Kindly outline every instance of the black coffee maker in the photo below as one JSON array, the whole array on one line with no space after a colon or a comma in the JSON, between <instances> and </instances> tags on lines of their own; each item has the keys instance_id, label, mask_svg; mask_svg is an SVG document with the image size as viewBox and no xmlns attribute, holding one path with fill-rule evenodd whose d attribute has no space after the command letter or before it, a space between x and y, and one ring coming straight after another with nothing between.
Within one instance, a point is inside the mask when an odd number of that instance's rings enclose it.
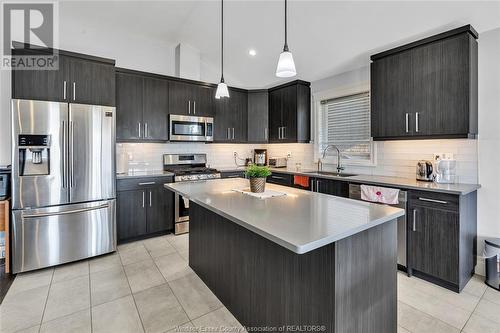
<instances>
[{"instance_id":1,"label":"black coffee maker","mask_svg":"<svg viewBox=\"0 0 500 333\"><path fill-rule=\"evenodd\" d=\"M268 164L267 149L255 149L254 152L254 163L255 165L264 166Z\"/></svg>"}]
</instances>

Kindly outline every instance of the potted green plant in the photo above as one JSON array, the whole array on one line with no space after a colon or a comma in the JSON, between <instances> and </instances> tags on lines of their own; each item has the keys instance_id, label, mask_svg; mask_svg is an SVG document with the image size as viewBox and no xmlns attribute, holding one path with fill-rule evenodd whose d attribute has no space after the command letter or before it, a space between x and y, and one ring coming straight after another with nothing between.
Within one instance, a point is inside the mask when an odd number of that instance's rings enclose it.
<instances>
[{"instance_id":1,"label":"potted green plant","mask_svg":"<svg viewBox=\"0 0 500 333\"><path fill-rule=\"evenodd\" d=\"M271 174L270 169L266 166L249 165L245 172L246 177L249 179L251 192L256 193L261 193L265 191L266 178Z\"/></svg>"}]
</instances>

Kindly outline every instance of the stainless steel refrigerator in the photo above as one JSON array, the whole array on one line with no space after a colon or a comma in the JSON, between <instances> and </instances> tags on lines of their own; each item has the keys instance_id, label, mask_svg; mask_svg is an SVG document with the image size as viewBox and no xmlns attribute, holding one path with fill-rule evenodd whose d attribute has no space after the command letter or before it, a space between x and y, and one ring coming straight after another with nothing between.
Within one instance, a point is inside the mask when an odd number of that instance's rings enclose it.
<instances>
[{"instance_id":1,"label":"stainless steel refrigerator","mask_svg":"<svg viewBox=\"0 0 500 333\"><path fill-rule=\"evenodd\" d=\"M78 260L114 251L116 250L115 175L115 108L113 107L27 100L12 100L12 138L13 142L12 159L12 269L14 273L32 270Z\"/></svg>"}]
</instances>

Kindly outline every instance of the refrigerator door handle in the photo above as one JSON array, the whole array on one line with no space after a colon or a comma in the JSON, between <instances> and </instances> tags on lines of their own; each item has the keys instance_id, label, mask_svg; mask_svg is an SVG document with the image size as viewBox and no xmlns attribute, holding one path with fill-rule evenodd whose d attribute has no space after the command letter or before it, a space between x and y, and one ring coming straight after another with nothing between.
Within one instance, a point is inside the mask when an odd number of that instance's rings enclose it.
<instances>
[{"instance_id":1,"label":"refrigerator door handle","mask_svg":"<svg viewBox=\"0 0 500 333\"><path fill-rule=\"evenodd\" d=\"M69 130L70 134L70 157L69 155L70 161L70 170L69 175L70 173L70 179L69 184L70 182L70 187L74 187L74 125L73 121L69 121L70 126Z\"/></svg>"},{"instance_id":2,"label":"refrigerator door handle","mask_svg":"<svg viewBox=\"0 0 500 333\"><path fill-rule=\"evenodd\" d=\"M110 207L108 203L97 206L85 208L71 210L58 212L37 213L35 214L23 214L22 217L25 218L36 218L52 216L61 215L65 215L89 211L102 209Z\"/></svg>"},{"instance_id":3,"label":"refrigerator door handle","mask_svg":"<svg viewBox=\"0 0 500 333\"><path fill-rule=\"evenodd\" d=\"M67 148L66 136L67 138L66 131L66 122L62 120L62 138L63 142L62 149L63 156L62 160L63 164L62 177L62 188L66 188L67 186L67 151L66 146Z\"/></svg>"}]
</instances>

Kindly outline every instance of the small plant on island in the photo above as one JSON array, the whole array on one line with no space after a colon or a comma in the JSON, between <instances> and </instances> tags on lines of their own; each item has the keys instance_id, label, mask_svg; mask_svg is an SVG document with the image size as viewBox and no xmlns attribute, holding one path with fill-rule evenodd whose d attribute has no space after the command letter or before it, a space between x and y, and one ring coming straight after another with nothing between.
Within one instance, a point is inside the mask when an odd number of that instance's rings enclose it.
<instances>
[{"instance_id":1,"label":"small plant on island","mask_svg":"<svg viewBox=\"0 0 500 333\"><path fill-rule=\"evenodd\" d=\"M272 174L268 166L260 166L253 164L246 168L245 175L248 178L265 178Z\"/></svg>"},{"instance_id":2,"label":"small plant on island","mask_svg":"<svg viewBox=\"0 0 500 333\"><path fill-rule=\"evenodd\" d=\"M266 178L271 175L270 169L266 166L249 165L245 172L245 176L249 179L251 192L257 193L261 193L265 191Z\"/></svg>"}]
</instances>

